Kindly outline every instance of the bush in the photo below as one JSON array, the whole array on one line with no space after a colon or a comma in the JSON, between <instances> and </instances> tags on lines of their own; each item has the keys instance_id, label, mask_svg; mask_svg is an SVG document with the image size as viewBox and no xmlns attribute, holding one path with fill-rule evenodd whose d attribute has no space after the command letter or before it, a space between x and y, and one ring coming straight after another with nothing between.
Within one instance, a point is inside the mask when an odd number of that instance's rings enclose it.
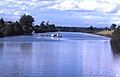
<instances>
[{"instance_id":1,"label":"bush","mask_svg":"<svg viewBox=\"0 0 120 77\"><path fill-rule=\"evenodd\" d=\"M111 36L111 46L114 53L120 53L120 29L118 29L114 31Z\"/></svg>"}]
</instances>

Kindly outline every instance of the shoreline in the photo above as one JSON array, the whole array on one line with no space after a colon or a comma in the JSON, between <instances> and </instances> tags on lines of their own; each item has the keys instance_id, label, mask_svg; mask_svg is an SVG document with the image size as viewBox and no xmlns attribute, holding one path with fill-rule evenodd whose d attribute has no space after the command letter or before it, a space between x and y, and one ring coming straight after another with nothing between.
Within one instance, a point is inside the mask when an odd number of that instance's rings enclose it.
<instances>
[{"instance_id":1,"label":"shoreline","mask_svg":"<svg viewBox=\"0 0 120 77\"><path fill-rule=\"evenodd\" d=\"M107 35L109 34L102 34L100 33L104 31L99 31L101 32L92 33L80 32L76 32L78 33L82 33L87 35L91 35L95 36L93 35L97 36L95 35L99 36L103 36L109 38L111 38L111 34ZM0 37L1 38L10 37L19 36L17 37L22 36L34 36L34 34L22 34L20 35L13 35ZM42 32L40 33L35 33L35 34L39 34L44 33L42 34L47 33L55 33L53 32L43 32L45 33ZM63 32L65 31L61 31L61 32ZM74 32L72 33L77 33L75 32ZM60 32L60 31L56 31L59 32Z\"/></svg>"},{"instance_id":2,"label":"shoreline","mask_svg":"<svg viewBox=\"0 0 120 77\"><path fill-rule=\"evenodd\" d=\"M102 30L104 31L96 32L95 35L98 35L103 36L111 38L112 34L114 31L115 30L109 30L111 31L107 30Z\"/></svg>"}]
</instances>

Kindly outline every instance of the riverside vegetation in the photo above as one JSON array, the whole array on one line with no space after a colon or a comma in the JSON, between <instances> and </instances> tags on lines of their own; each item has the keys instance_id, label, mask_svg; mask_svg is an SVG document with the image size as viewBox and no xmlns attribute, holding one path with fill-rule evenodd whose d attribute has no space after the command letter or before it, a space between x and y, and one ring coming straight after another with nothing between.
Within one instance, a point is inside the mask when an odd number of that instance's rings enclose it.
<instances>
[{"instance_id":1,"label":"riverside vegetation","mask_svg":"<svg viewBox=\"0 0 120 77\"><path fill-rule=\"evenodd\" d=\"M120 29L116 29L116 31L115 29L111 36L111 47L113 51L115 54L119 54L120 52Z\"/></svg>"},{"instance_id":2,"label":"riverside vegetation","mask_svg":"<svg viewBox=\"0 0 120 77\"><path fill-rule=\"evenodd\" d=\"M33 26L35 25L33 24L35 20L34 19L31 15L27 15L25 14L23 15L22 15L20 19L18 19L20 20L15 22L9 21L4 21L4 20L2 17L0 20L0 37L6 36L21 35L31 35L31 34L33 30L37 33L38 32L46 32L57 31L55 25L54 24L50 24L50 26L48 21L45 25L45 21L42 21L40 25Z\"/></svg>"},{"instance_id":3,"label":"riverside vegetation","mask_svg":"<svg viewBox=\"0 0 120 77\"><path fill-rule=\"evenodd\" d=\"M34 33L49 32L54 32L58 31L67 32L78 32L89 33L96 34L94 33L101 31L110 29L108 27L102 28L97 28L92 26L88 27L69 27L55 26L55 24L49 24L49 21L45 22L46 21L42 21L39 25L35 25L34 22L35 21L33 17L34 16L24 14L20 17L19 21L14 22L10 21L5 21L2 17L0 20L0 37L8 36L21 35L31 35L34 30L36 32ZM114 25L112 26L117 26L115 25Z\"/></svg>"}]
</instances>

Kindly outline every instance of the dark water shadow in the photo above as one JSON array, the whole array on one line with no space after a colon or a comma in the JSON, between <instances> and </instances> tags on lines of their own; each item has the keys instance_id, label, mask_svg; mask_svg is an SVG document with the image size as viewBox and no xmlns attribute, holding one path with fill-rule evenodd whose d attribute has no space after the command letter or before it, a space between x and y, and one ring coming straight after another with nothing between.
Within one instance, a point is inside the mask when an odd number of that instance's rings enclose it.
<instances>
[{"instance_id":1,"label":"dark water shadow","mask_svg":"<svg viewBox=\"0 0 120 77\"><path fill-rule=\"evenodd\" d=\"M113 54L114 59L115 58L120 57L120 42L116 41L112 41L109 43L111 43L111 47Z\"/></svg>"},{"instance_id":2,"label":"dark water shadow","mask_svg":"<svg viewBox=\"0 0 120 77\"><path fill-rule=\"evenodd\" d=\"M0 55L1 57L4 49L4 43L0 43Z\"/></svg>"},{"instance_id":3,"label":"dark water shadow","mask_svg":"<svg viewBox=\"0 0 120 77\"><path fill-rule=\"evenodd\" d=\"M114 77L119 77L120 73L118 69L119 69L120 65L120 42L112 41L111 43L111 47L113 55L113 59L112 63L113 69L115 71L113 71L116 76Z\"/></svg>"},{"instance_id":4,"label":"dark water shadow","mask_svg":"<svg viewBox=\"0 0 120 77\"><path fill-rule=\"evenodd\" d=\"M24 52L28 52L32 51L33 44L31 43L20 43L19 47L20 51Z\"/></svg>"}]
</instances>

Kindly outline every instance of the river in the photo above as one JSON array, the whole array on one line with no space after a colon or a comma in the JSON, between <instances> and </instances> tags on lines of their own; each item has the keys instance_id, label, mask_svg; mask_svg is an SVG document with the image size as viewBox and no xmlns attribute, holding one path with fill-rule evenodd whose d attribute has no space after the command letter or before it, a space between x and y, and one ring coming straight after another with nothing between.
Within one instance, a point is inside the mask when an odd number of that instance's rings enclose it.
<instances>
[{"instance_id":1,"label":"river","mask_svg":"<svg viewBox=\"0 0 120 77\"><path fill-rule=\"evenodd\" d=\"M61 33L63 37L59 38L55 37L50 37L48 36L52 33L36 34L32 36L13 36L2 38L0 38L0 77L120 77L120 57L118 56L114 56L110 45L110 38L95 35L83 33L71 32L61 32ZM47 36L40 36L42 35L49 35Z\"/></svg>"}]
</instances>

